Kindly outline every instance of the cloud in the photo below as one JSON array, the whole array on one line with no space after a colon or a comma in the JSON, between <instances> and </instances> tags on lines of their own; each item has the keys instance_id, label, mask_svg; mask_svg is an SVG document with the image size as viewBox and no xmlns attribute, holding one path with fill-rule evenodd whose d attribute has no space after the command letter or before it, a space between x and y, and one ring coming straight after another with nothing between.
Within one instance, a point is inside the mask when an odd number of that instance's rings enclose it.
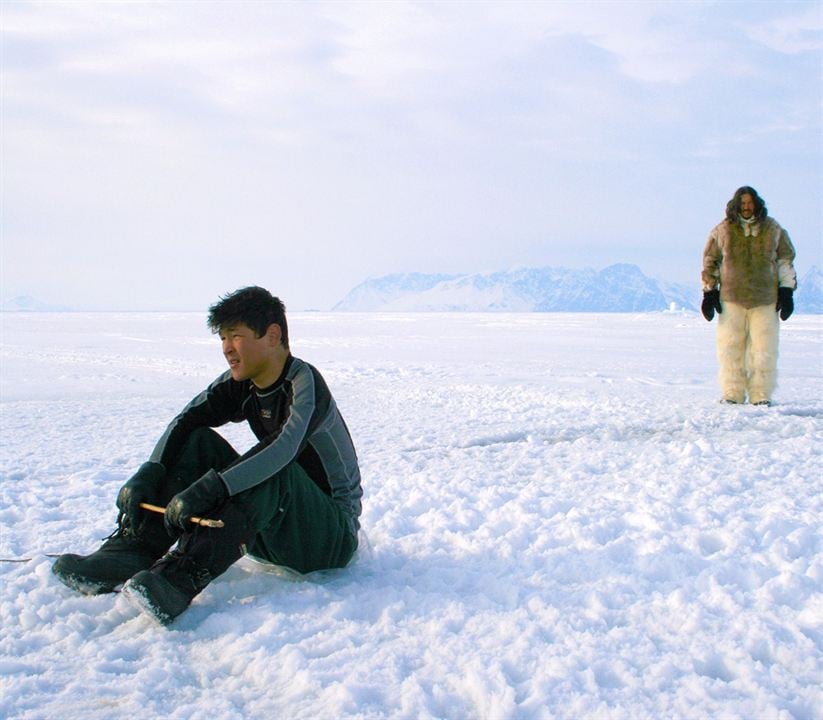
<instances>
[{"instance_id":1,"label":"cloud","mask_svg":"<svg viewBox=\"0 0 823 720\"><path fill-rule=\"evenodd\" d=\"M5 54L4 97L11 107L41 108L44 112L127 137L142 127L160 136L170 123L190 128L196 137L230 128L273 143L305 143L397 131L446 142L489 141L489 134L530 132L541 127L563 132L568 125L584 132L593 114L618 123L630 114L634 100L631 86L682 85L708 72L740 74L751 64L727 37L723 23L705 23L704 5L647 3L415 3L202 3L88 3L15 5L4 13L11 47ZM668 111L652 102L646 118ZM39 54L41 61L27 66L24 58ZM539 147L546 133L536 133L532 141Z\"/></svg>"},{"instance_id":2,"label":"cloud","mask_svg":"<svg viewBox=\"0 0 823 720\"><path fill-rule=\"evenodd\" d=\"M751 22L746 24L747 35L753 40L781 53L796 54L823 49L823 5L817 1L809 3L802 3L783 14L770 18L756 18Z\"/></svg>"},{"instance_id":3,"label":"cloud","mask_svg":"<svg viewBox=\"0 0 823 720\"><path fill-rule=\"evenodd\" d=\"M208 278L224 293L224 276L239 279L272 263L306 305L329 305L366 275L399 270L496 270L508 263L538 264L604 254L618 261L623 247L640 248L683 203L682 194L726 195L749 159L793 178L786 189L814 186L813 136L820 131L819 101L809 89L808 74L819 70L819 50L806 49L815 18L804 6L775 4L511 2L348 2L2 3L2 120L3 282L21 285L63 281L77 295L81 277L93 267L103 293L107 267L127 256L137 284L153 273L190 295ZM674 238L646 254L651 258L681 252ZM192 271L178 280L181 257Z\"/></svg>"}]
</instances>

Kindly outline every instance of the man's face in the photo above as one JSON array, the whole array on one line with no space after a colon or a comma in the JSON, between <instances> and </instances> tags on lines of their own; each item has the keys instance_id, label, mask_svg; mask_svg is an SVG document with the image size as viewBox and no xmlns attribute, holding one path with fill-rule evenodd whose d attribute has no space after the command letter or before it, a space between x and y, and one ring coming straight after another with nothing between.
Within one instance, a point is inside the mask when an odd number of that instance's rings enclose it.
<instances>
[{"instance_id":1,"label":"man's face","mask_svg":"<svg viewBox=\"0 0 823 720\"><path fill-rule=\"evenodd\" d=\"M220 328L219 336L222 342L222 351L228 363L233 379L239 381L249 379L260 387L256 380L266 379L273 363L272 343L268 333L259 338L254 331L243 323L231 326Z\"/></svg>"},{"instance_id":2,"label":"man's face","mask_svg":"<svg viewBox=\"0 0 823 720\"><path fill-rule=\"evenodd\" d=\"M748 220L754 216L755 210L755 203L752 195L748 193L744 193L741 197L740 202L740 213L741 217Z\"/></svg>"}]
</instances>

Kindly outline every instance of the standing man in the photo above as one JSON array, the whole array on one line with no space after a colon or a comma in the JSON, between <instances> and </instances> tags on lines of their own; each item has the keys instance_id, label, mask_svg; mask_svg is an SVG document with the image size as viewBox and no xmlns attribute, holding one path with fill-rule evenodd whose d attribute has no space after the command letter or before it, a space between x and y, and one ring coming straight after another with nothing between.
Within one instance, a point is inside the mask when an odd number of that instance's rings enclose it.
<instances>
[{"instance_id":1,"label":"standing man","mask_svg":"<svg viewBox=\"0 0 823 720\"><path fill-rule=\"evenodd\" d=\"M290 354L284 304L262 287L247 287L229 295L210 307L208 325L220 337L229 369L193 400L172 420L148 459L120 490L116 502L119 512L117 529L97 551L87 556L61 555L52 570L65 585L87 594L109 593L125 582L124 592L139 608L166 626L185 610L197 594L245 553L302 572L346 566L356 549L362 493L357 457L348 429L323 378L315 368ZM212 427L246 420L259 442L240 456ZM191 520L201 515L224 522L221 528L202 527ZM141 503L167 506L163 516L145 511Z\"/></svg>"},{"instance_id":2,"label":"standing man","mask_svg":"<svg viewBox=\"0 0 823 720\"><path fill-rule=\"evenodd\" d=\"M703 254L702 286L703 290L702 313L709 322L718 312L717 347L722 403L744 403L747 398L753 405L770 405L776 382L779 325L777 315L784 321L793 313L793 292L796 288L796 275L793 265L795 250L786 231L769 215L765 204L753 187L745 186L738 189L726 207L726 218L710 232Z\"/></svg>"}]
</instances>

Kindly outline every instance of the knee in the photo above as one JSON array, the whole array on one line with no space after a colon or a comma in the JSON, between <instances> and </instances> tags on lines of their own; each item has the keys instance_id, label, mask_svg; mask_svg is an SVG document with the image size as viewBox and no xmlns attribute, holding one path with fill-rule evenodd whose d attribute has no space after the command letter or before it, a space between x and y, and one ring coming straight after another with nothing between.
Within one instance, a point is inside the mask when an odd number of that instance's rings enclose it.
<instances>
[{"instance_id":1,"label":"knee","mask_svg":"<svg viewBox=\"0 0 823 720\"><path fill-rule=\"evenodd\" d=\"M197 479L207 470L224 468L237 458L237 453L225 439L217 433L209 428L198 428L191 431L187 437L175 461L168 469L167 475L176 479L176 484L186 487Z\"/></svg>"},{"instance_id":2,"label":"knee","mask_svg":"<svg viewBox=\"0 0 823 720\"><path fill-rule=\"evenodd\" d=\"M722 371L734 373L741 372L745 366L745 348L736 346L722 346L718 348L717 356L720 362Z\"/></svg>"},{"instance_id":3,"label":"knee","mask_svg":"<svg viewBox=\"0 0 823 720\"><path fill-rule=\"evenodd\" d=\"M205 427L203 428L196 428L189 433L184 446L188 450L194 450L199 456L205 454L220 457L224 456L233 459L238 455L229 443L221 435L211 428Z\"/></svg>"},{"instance_id":4,"label":"knee","mask_svg":"<svg viewBox=\"0 0 823 720\"><path fill-rule=\"evenodd\" d=\"M731 357L735 357L744 352L747 342L747 337L745 332L731 331L717 332L716 345L718 354Z\"/></svg>"},{"instance_id":5,"label":"knee","mask_svg":"<svg viewBox=\"0 0 823 720\"><path fill-rule=\"evenodd\" d=\"M196 444L198 445L215 443L219 441L226 442L218 433L211 428L207 427L202 427L200 428L196 428L190 432L186 440L186 444Z\"/></svg>"},{"instance_id":6,"label":"knee","mask_svg":"<svg viewBox=\"0 0 823 720\"><path fill-rule=\"evenodd\" d=\"M751 357L751 364L753 368L759 371L764 372L775 371L777 358L776 354L768 351L761 350L752 352Z\"/></svg>"}]
</instances>

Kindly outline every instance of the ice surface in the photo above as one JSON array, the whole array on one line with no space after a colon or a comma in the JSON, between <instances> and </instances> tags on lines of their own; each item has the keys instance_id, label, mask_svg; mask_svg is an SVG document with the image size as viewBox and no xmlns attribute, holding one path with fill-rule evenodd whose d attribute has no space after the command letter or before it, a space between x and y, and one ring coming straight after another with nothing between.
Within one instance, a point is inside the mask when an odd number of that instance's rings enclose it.
<instances>
[{"instance_id":1,"label":"ice surface","mask_svg":"<svg viewBox=\"0 0 823 720\"><path fill-rule=\"evenodd\" d=\"M0 565L0 718L469 718L755 718L811 720L822 717L821 430L823 426L823 317L796 315L781 325L780 383L774 408L720 406L711 325L694 313L615 314L297 314L290 318L293 352L322 370L346 418L359 451L364 479L364 546L347 570L300 578L243 560L214 582L169 629L159 628L118 596L82 597L55 581L48 553L92 551L112 528L116 490L147 455L172 415L224 368L218 346L200 314L4 314L0 347L0 557L33 559ZM240 449L251 441L244 426L231 426L225 434Z\"/></svg>"}]
</instances>

